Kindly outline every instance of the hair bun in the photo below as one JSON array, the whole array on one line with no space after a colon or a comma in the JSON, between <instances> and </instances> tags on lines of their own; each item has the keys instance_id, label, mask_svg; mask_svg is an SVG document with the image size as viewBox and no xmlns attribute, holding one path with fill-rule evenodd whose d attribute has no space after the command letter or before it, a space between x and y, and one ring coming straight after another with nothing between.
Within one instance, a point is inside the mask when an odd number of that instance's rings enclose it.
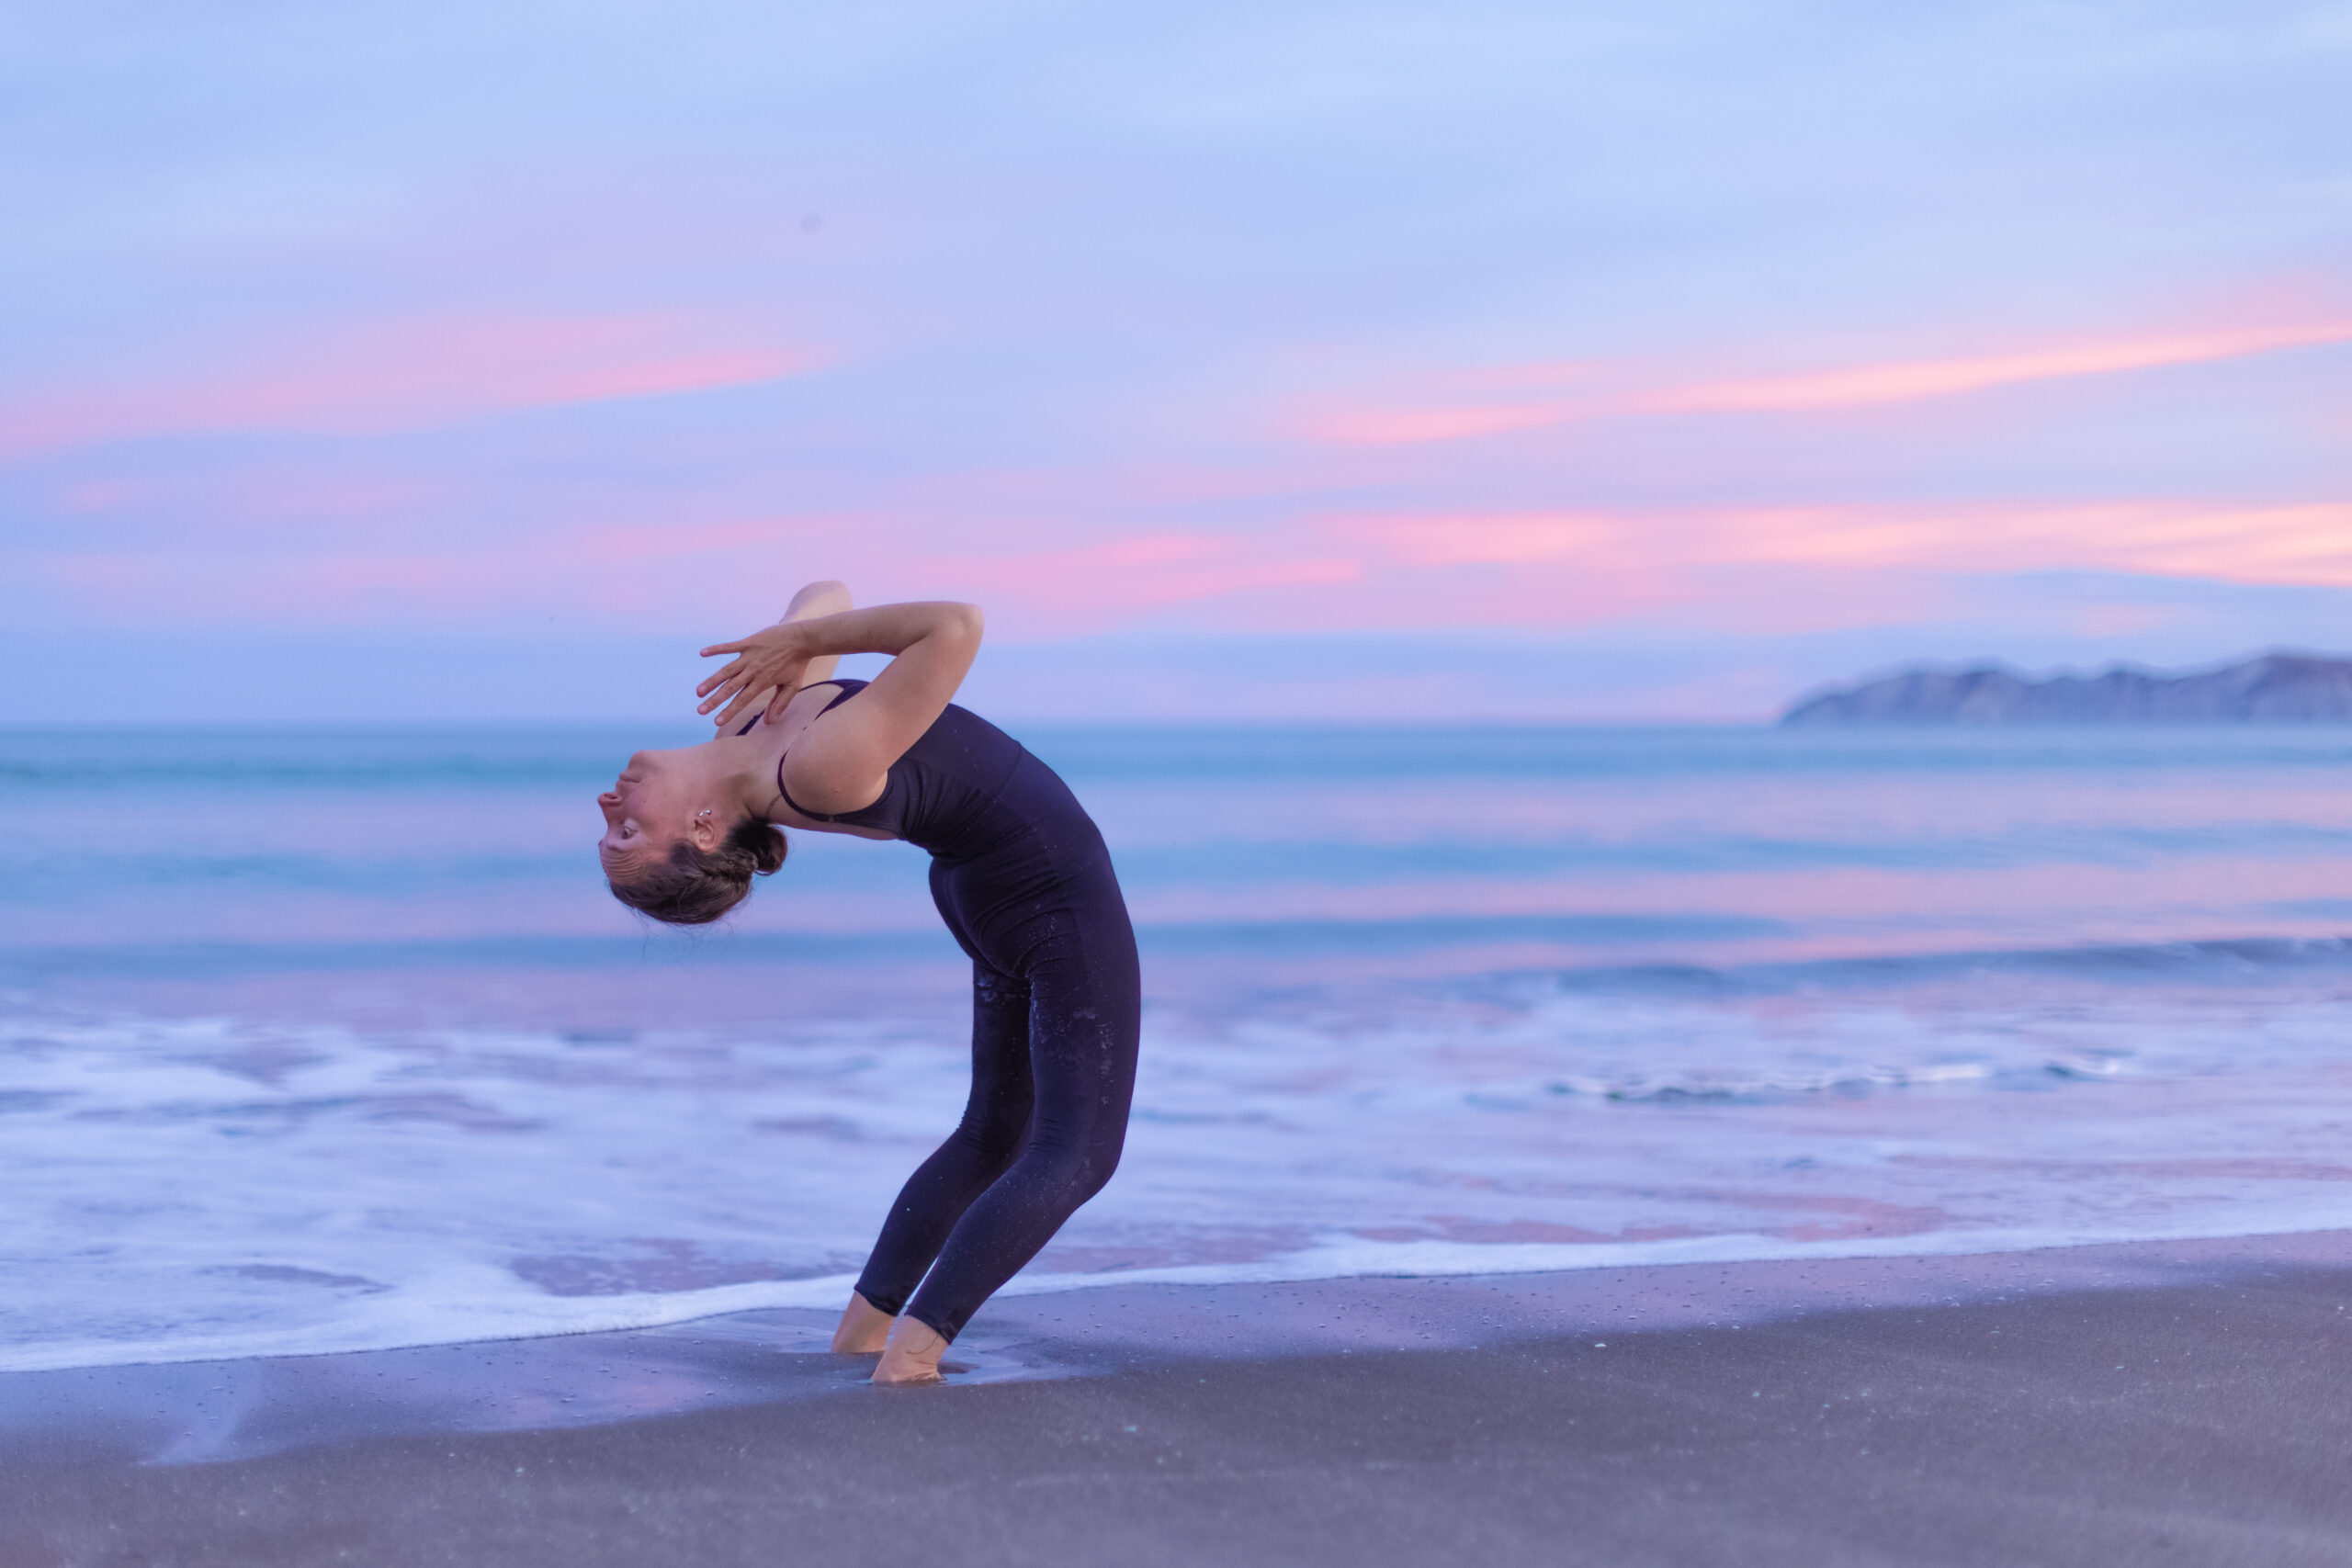
<instances>
[{"instance_id":1,"label":"hair bun","mask_svg":"<svg viewBox=\"0 0 2352 1568\"><path fill-rule=\"evenodd\" d=\"M763 823L758 825L756 842L745 844L752 856L754 871L759 874L772 874L780 870L786 859L788 848L784 830L771 825Z\"/></svg>"}]
</instances>

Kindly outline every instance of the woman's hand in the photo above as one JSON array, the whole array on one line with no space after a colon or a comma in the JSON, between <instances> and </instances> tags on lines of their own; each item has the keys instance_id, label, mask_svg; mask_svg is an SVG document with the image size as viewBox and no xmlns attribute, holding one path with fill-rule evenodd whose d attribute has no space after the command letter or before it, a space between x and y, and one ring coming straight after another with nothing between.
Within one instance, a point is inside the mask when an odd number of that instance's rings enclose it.
<instances>
[{"instance_id":1,"label":"woman's hand","mask_svg":"<svg viewBox=\"0 0 2352 1568\"><path fill-rule=\"evenodd\" d=\"M696 711L707 715L723 703L729 705L715 722L723 732L760 693L773 690L765 707L765 717L771 724L779 721L787 705L803 685L809 664L822 651L812 645L804 623L782 622L740 640L713 645L701 650L702 658L734 653L734 660L697 685L696 695L705 698Z\"/></svg>"},{"instance_id":2,"label":"woman's hand","mask_svg":"<svg viewBox=\"0 0 2352 1568\"><path fill-rule=\"evenodd\" d=\"M731 697L736 702L714 725L724 734L727 721L750 705L742 699L763 700L764 716L774 722L801 687L831 679L839 661L837 653L820 651L803 660L792 686L773 686L761 678L729 684L729 689L701 705L703 714ZM854 607L846 585L837 581L826 580L808 583L797 592L778 623L779 626L847 612ZM697 687L697 695L703 695L746 667L741 660ZM746 650L761 639L756 636L741 642L718 645L702 651L706 658L720 652Z\"/></svg>"},{"instance_id":3,"label":"woman's hand","mask_svg":"<svg viewBox=\"0 0 2352 1568\"><path fill-rule=\"evenodd\" d=\"M831 814L860 808L878 796L887 784L888 768L942 716L973 662L984 631L981 612L974 605L952 603L911 603L851 610L779 624L743 639L706 648L705 657L732 653L736 660L697 686L704 714L725 703L722 730L770 692L765 716L774 723L807 680L812 660L847 653L888 653L891 661L850 701L834 706L794 739L789 765L791 797L816 812Z\"/></svg>"}]
</instances>

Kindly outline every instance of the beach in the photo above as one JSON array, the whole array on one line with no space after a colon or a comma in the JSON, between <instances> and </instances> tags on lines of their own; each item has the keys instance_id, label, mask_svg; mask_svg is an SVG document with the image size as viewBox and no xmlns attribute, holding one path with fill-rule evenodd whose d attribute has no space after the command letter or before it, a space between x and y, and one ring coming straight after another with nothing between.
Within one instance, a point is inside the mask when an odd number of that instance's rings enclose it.
<instances>
[{"instance_id":1,"label":"beach","mask_svg":"<svg viewBox=\"0 0 2352 1568\"><path fill-rule=\"evenodd\" d=\"M15 735L8 759L34 824L13 850L30 896L0 904L0 1090L15 1176L0 1191L0 1561L14 1563L999 1562L2276 1563L2350 1560L2338 1408L2352 1266L2342 1017L2352 988L2343 733L1850 736L1721 729L1037 733L1103 826L1136 916L1148 976L1141 1074L1121 1170L959 1337L945 1390L877 1392L825 1344L882 1211L964 1100L969 976L926 897L920 853L803 835L786 871L726 929L686 935L640 929L597 886L582 805L638 736L435 731ZM147 820L170 855L108 851L118 820ZM1213 804L1247 785L1246 822Z\"/></svg>"},{"instance_id":2,"label":"beach","mask_svg":"<svg viewBox=\"0 0 2352 1568\"><path fill-rule=\"evenodd\" d=\"M0 1495L9 1564L548 1563L1056 1562L2032 1564L2336 1564L2352 1555L2352 1411L2340 1395L2352 1364L2352 1234L1980 1256L1196 1288L1120 1286L1000 1303L971 1333L1029 1369L935 1390L875 1391L854 1359L776 1352L742 1332L708 1327L702 1379L733 1385L723 1408L509 1430L418 1429L415 1404L355 1393L348 1357L289 1359L270 1409L310 1421L274 1451L224 1460L156 1463L157 1427L133 1439L118 1396L161 1369L118 1369L78 1415L62 1374L15 1374L4 1397L22 1415L28 1377L51 1378L45 1421L12 1429ZM583 1337L573 1364L676 1366L686 1326L648 1337ZM546 1376L516 1361L509 1382Z\"/></svg>"},{"instance_id":3,"label":"beach","mask_svg":"<svg viewBox=\"0 0 2352 1568\"><path fill-rule=\"evenodd\" d=\"M2342 104L2352 95L2352 6L14 6L0 34L11 118L0 496L0 1568L1081 1563L2352 1567L2352 501ZM944 1387L875 1389L876 1301L908 1314L889 1369L946 1354Z\"/></svg>"},{"instance_id":4,"label":"beach","mask_svg":"<svg viewBox=\"0 0 2352 1568\"><path fill-rule=\"evenodd\" d=\"M2342 733L1852 736L1726 728L1679 731L1046 731L1030 737L1104 824L1136 922L1147 976L1142 1063L1119 1176L1026 1269L1016 1289L1070 1290L1108 1273L1188 1284L1996 1250L2324 1229L2344 1225L2342 1021L2352 953L2340 932L2352 846L2338 808L2352 747ZM17 733L7 763L35 814L14 854L25 896L0 903L0 1103L21 1178L0 1190L13 1288L0 1297L0 1371L385 1349L656 1326L761 1309L837 1309L898 1184L954 1124L968 1088L969 971L930 905L920 852L802 834L788 868L721 929L648 930L599 886L583 808L628 733L343 732ZM147 821L170 855L108 852L116 820ZM1237 823L1211 804L1247 781L1256 807Z\"/></svg>"}]
</instances>

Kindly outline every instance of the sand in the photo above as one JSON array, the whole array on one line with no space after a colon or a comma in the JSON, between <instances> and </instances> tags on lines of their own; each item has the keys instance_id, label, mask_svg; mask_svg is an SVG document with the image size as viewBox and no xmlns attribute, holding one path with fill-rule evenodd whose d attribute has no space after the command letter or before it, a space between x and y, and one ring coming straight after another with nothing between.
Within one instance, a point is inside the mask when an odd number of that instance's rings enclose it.
<instances>
[{"instance_id":1,"label":"sand","mask_svg":"<svg viewBox=\"0 0 2352 1568\"><path fill-rule=\"evenodd\" d=\"M2347 1564L2352 1545L2352 1239L2345 1235L1802 1266L1717 1266L1448 1281L1362 1280L1304 1286L1134 1287L999 1302L966 1337L979 1382L933 1391L873 1391L836 1359L776 1350L811 1325L768 1320L507 1348L463 1348L209 1368L201 1388L268 1388L214 1434L211 1461L187 1463L188 1368L38 1374L5 1380L0 1559L7 1564L767 1564L804 1562L1794 1564ZM431 1389L435 1363L464 1397L380 1393L393 1376ZM608 1383L656 1392L586 1398L593 1365Z\"/></svg>"}]
</instances>

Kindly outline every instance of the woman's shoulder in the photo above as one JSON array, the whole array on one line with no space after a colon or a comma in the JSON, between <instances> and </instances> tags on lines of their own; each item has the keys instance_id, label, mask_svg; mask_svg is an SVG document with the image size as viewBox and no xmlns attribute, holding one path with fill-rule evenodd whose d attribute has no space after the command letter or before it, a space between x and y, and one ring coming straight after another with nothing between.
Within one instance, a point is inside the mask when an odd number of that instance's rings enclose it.
<instances>
[{"instance_id":1,"label":"woman's shoulder","mask_svg":"<svg viewBox=\"0 0 2352 1568\"><path fill-rule=\"evenodd\" d=\"M812 683L795 695L795 705L810 700L811 707L802 728L844 704L868 684L866 681L852 678L840 678Z\"/></svg>"},{"instance_id":2,"label":"woman's shoulder","mask_svg":"<svg viewBox=\"0 0 2352 1568\"><path fill-rule=\"evenodd\" d=\"M837 705L868 683L861 680L844 678L810 683L795 694L792 703L787 705L787 716L793 707L801 707L810 719ZM749 735L757 730L786 728L783 722L772 727L767 723L765 703L762 702L755 712L732 733L738 736ZM810 699L820 694L824 700L811 704Z\"/></svg>"}]
</instances>

